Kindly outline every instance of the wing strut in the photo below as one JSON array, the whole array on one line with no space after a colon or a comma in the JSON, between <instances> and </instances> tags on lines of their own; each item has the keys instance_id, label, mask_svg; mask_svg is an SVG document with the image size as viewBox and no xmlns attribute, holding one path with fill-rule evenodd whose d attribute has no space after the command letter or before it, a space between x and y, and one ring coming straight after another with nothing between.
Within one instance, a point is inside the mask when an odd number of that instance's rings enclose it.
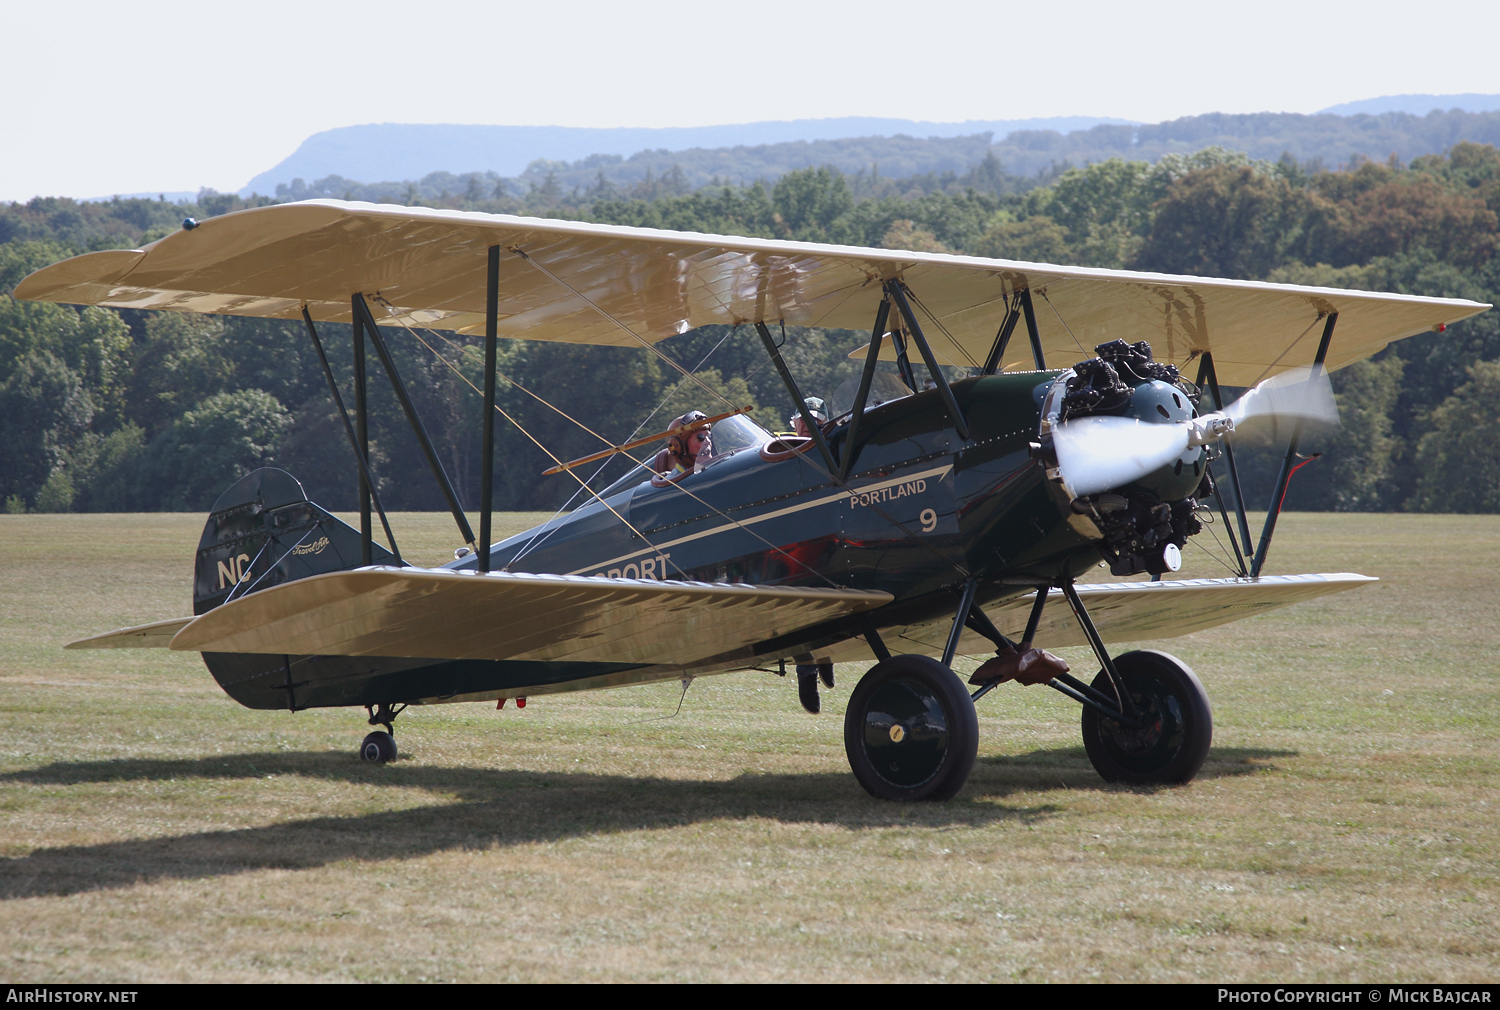
<instances>
[{"instance_id":1,"label":"wing strut","mask_svg":"<svg viewBox=\"0 0 1500 1010\"><path fill-rule=\"evenodd\" d=\"M488 248L486 305L485 358L481 479L480 536L476 544L477 564L479 572L489 572L492 529L494 441L498 327L498 299L500 256L500 246L493 245Z\"/></svg>"},{"instance_id":2,"label":"wing strut","mask_svg":"<svg viewBox=\"0 0 1500 1010\"><path fill-rule=\"evenodd\" d=\"M1046 364L1030 291L1028 286L1020 292L1021 304L1025 317L1036 370L1046 370Z\"/></svg>"},{"instance_id":3,"label":"wing strut","mask_svg":"<svg viewBox=\"0 0 1500 1010\"><path fill-rule=\"evenodd\" d=\"M368 465L368 461L361 447L338 388L323 346L319 337L308 309L304 305L302 314L310 336L321 363L336 406L341 416L351 446L359 466L362 484L369 488L392 552L399 563L402 559Z\"/></svg>"},{"instance_id":4,"label":"wing strut","mask_svg":"<svg viewBox=\"0 0 1500 1010\"><path fill-rule=\"evenodd\" d=\"M352 311L353 363L358 451L362 457L368 458L369 450L368 425L368 396L365 349L361 323L358 311ZM373 483L362 468L359 477L359 485L361 545L361 564L368 567L372 562L372 539L371 508Z\"/></svg>"},{"instance_id":5,"label":"wing strut","mask_svg":"<svg viewBox=\"0 0 1500 1010\"><path fill-rule=\"evenodd\" d=\"M959 435L966 441L969 437L968 426L951 388L939 367L932 351L909 304L903 284L897 280L886 281L885 287L888 294L899 308L911 335L942 397Z\"/></svg>"},{"instance_id":6,"label":"wing strut","mask_svg":"<svg viewBox=\"0 0 1500 1010\"><path fill-rule=\"evenodd\" d=\"M902 334L902 328L899 323L891 328L890 335L896 355L896 361L898 373L905 384L913 393L917 392L918 388L908 356L907 346Z\"/></svg>"},{"instance_id":7,"label":"wing strut","mask_svg":"<svg viewBox=\"0 0 1500 1010\"><path fill-rule=\"evenodd\" d=\"M1290 478L1303 424L1299 421L1294 428L1286 451L1266 517L1261 537L1256 549L1250 572L1252 578L1258 577L1265 561ZM1309 382L1318 377L1322 370L1339 314L1333 311L1326 317L1323 332L1309 378Z\"/></svg>"},{"instance_id":8,"label":"wing strut","mask_svg":"<svg viewBox=\"0 0 1500 1010\"><path fill-rule=\"evenodd\" d=\"M820 423L813 417L806 404L803 396L781 355L779 349L763 321L756 319L755 326L764 344L769 357L775 366L791 396L806 426L830 471L836 471L838 467L822 430ZM846 453L849 445L846 441Z\"/></svg>"},{"instance_id":9,"label":"wing strut","mask_svg":"<svg viewBox=\"0 0 1500 1010\"><path fill-rule=\"evenodd\" d=\"M358 292L352 296L356 342L362 342L359 334L362 328L368 335L391 382L392 387L433 473L438 482L465 543L474 545L476 539L450 481L418 416L363 295Z\"/></svg>"},{"instance_id":10,"label":"wing strut","mask_svg":"<svg viewBox=\"0 0 1500 1010\"><path fill-rule=\"evenodd\" d=\"M983 368L982 374L989 375L996 374L1000 367L1002 358L1021 313L1020 293L1017 293L1015 301L1004 318Z\"/></svg>"},{"instance_id":11,"label":"wing strut","mask_svg":"<svg viewBox=\"0 0 1500 1010\"><path fill-rule=\"evenodd\" d=\"M881 344L889 316L890 304L889 299L881 299L872 331L872 335L844 441L843 455L837 476L840 483L847 478L854 458L857 444L857 436L878 360Z\"/></svg>"},{"instance_id":12,"label":"wing strut","mask_svg":"<svg viewBox=\"0 0 1500 1010\"><path fill-rule=\"evenodd\" d=\"M1240 575L1248 575L1239 544L1243 543L1245 552L1250 549L1251 538L1241 485L1232 446L1227 438L1223 444L1230 480L1236 503L1236 511L1239 533L1237 543L1233 529L1229 529L1226 516L1226 530L1235 544L1236 555L1240 560ZM1205 352L1201 358L1197 383L1201 388L1206 378L1211 393L1215 410L1223 411L1224 405L1211 352ZM1222 499L1220 495L1221 514L1223 512Z\"/></svg>"}]
</instances>

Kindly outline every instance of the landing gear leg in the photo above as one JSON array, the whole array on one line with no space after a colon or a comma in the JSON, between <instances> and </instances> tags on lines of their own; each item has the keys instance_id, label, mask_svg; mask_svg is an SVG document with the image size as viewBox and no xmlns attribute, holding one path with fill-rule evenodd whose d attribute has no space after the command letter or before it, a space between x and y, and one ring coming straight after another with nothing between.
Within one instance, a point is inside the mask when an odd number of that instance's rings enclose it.
<instances>
[{"instance_id":1,"label":"landing gear leg","mask_svg":"<svg viewBox=\"0 0 1500 1010\"><path fill-rule=\"evenodd\" d=\"M372 763L383 764L395 761L398 753L393 731L394 719L408 706L402 705L398 708L393 708L388 702L366 706L369 713L368 724L384 726L384 731L371 732L365 737L360 746L360 756L362 760Z\"/></svg>"},{"instance_id":2,"label":"landing gear leg","mask_svg":"<svg viewBox=\"0 0 1500 1010\"><path fill-rule=\"evenodd\" d=\"M1152 650L1132 651L1111 659L1071 580L1065 580L1060 586L1103 668L1089 687L1065 675L1049 681L1049 685L1083 703L1082 738L1091 763L1105 780L1135 785L1182 784L1193 780L1206 758L1212 742L1212 716L1206 692L1193 671L1176 657Z\"/></svg>"}]
</instances>

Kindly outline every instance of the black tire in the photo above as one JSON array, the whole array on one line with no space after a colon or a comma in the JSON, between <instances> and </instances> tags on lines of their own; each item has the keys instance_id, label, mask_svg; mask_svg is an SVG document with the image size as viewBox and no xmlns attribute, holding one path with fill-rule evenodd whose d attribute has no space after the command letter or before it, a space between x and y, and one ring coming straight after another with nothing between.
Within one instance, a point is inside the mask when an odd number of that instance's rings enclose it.
<instances>
[{"instance_id":1,"label":"black tire","mask_svg":"<svg viewBox=\"0 0 1500 1010\"><path fill-rule=\"evenodd\" d=\"M367 762L379 764L394 762L397 757L397 745L392 735L383 731L376 731L368 734L361 743L360 750L360 757Z\"/></svg>"},{"instance_id":2,"label":"black tire","mask_svg":"<svg viewBox=\"0 0 1500 1010\"><path fill-rule=\"evenodd\" d=\"M977 756L978 727L976 710L960 678L935 659L904 654L878 663L863 676L850 698L844 724L846 752L857 780L873 797L894 801L945 800L954 797L966 782Z\"/></svg>"},{"instance_id":3,"label":"black tire","mask_svg":"<svg viewBox=\"0 0 1500 1010\"><path fill-rule=\"evenodd\" d=\"M1137 785L1180 784L1191 781L1204 763L1212 741L1212 715L1206 692L1194 672L1177 658L1162 652L1143 650L1122 654L1113 661L1143 720L1139 728L1128 729L1088 707L1083 708L1082 731L1084 746L1091 763L1105 781ZM1102 669L1093 682L1094 689L1113 699L1115 693L1112 681Z\"/></svg>"}]
</instances>

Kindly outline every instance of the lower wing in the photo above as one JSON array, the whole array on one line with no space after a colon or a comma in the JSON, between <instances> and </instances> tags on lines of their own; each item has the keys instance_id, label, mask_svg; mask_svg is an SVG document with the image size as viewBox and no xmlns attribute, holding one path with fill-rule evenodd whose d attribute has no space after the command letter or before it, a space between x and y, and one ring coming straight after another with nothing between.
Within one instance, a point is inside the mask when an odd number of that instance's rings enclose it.
<instances>
[{"instance_id":1,"label":"lower wing","mask_svg":"<svg viewBox=\"0 0 1500 1010\"><path fill-rule=\"evenodd\" d=\"M308 655L359 655L611 662L687 666L891 601L886 593L503 573L480 575L443 571L377 568L315 576L252 594L202 615L127 628L70 643L69 649L167 647L177 650ZM1177 637L1379 580L1356 573L1264 576L1257 580L1221 579L1085 584L1076 588L1104 640L1114 642ZM1036 644L1048 648L1088 644L1060 590L1052 589L1037 635ZM894 652L941 653L951 622L943 621L883 631ZM1033 600L1029 594L988 611L995 625L1015 639L1021 636ZM851 640L819 651L818 660L856 661L870 658L867 644ZM994 649L989 641L967 630L959 643L959 654L982 654Z\"/></svg>"},{"instance_id":2,"label":"lower wing","mask_svg":"<svg viewBox=\"0 0 1500 1010\"><path fill-rule=\"evenodd\" d=\"M204 652L622 663L686 666L892 601L891 594L881 592L502 573L485 574L404 568L369 568L318 575L260 591L219 607L185 624L170 641L172 650Z\"/></svg>"},{"instance_id":3,"label":"lower wing","mask_svg":"<svg viewBox=\"0 0 1500 1010\"><path fill-rule=\"evenodd\" d=\"M1211 628L1321 596L1348 590L1380 580L1373 577L1350 573L1263 576L1255 580L1233 579L1201 579L1173 581L1077 584L1080 597L1104 641L1112 643L1175 637ZM1035 641L1040 648L1087 646L1087 641L1060 589L1051 589ZM889 638L892 651L918 651L940 655L952 621L907 628ZM1009 637L1020 640L1034 599L1031 593L985 612L997 627ZM959 643L958 654L975 655L993 651L993 643L967 630Z\"/></svg>"}]
</instances>

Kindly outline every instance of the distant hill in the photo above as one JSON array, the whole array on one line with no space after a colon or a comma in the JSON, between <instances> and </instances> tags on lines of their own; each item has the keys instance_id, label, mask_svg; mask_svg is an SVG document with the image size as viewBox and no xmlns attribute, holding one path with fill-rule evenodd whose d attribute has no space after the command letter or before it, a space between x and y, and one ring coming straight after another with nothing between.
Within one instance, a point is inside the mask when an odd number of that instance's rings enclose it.
<instances>
[{"instance_id":1,"label":"distant hill","mask_svg":"<svg viewBox=\"0 0 1500 1010\"><path fill-rule=\"evenodd\" d=\"M951 138L987 134L1001 138L1017 130L1075 131L1106 123L1124 124L1129 121L1104 117L1075 116L1038 119L942 123L868 117L847 117L684 128L590 128L427 124L368 124L323 131L308 137L289 158L251 179L241 193L274 194L277 184L290 185L296 177L310 182L333 174L366 181L419 179L432 172L492 172L505 177L521 176L533 161L577 162L598 154L626 158L641 152L748 147L875 137Z\"/></svg>"},{"instance_id":2,"label":"distant hill","mask_svg":"<svg viewBox=\"0 0 1500 1010\"><path fill-rule=\"evenodd\" d=\"M1360 158L1407 161L1422 155L1442 153L1460 140L1500 145L1500 95L1400 95L1351 103L1318 113L1206 114L1151 125L1092 117L947 123L855 117L671 129L626 129L388 124L354 126L315 134L278 166L255 177L240 193L280 196L402 193L435 197L446 187L470 185L469 176L482 176L485 191L518 195L545 184L567 192L599 192L599 180L626 190L671 175L671 192L695 190L711 182L742 185L810 166L831 165L845 173L900 178L930 175L961 177L993 153L1014 185L1034 184L1063 166L1088 164L1115 157L1152 162L1169 153L1189 153L1216 145L1274 161L1285 154L1310 167L1338 168Z\"/></svg>"},{"instance_id":3,"label":"distant hill","mask_svg":"<svg viewBox=\"0 0 1500 1010\"><path fill-rule=\"evenodd\" d=\"M774 180L788 172L812 166L830 165L849 175L878 173L888 179L947 173L960 175L985 159L991 148L992 133L986 132L966 136L919 138L901 135L889 137L875 136L673 151L659 150L638 152L627 159L599 154L572 163L537 159L515 180L525 187L542 184L550 173L563 190L595 187L601 172L612 185L634 187L649 177L677 176L683 189L694 190L715 181L723 184L748 185L759 179Z\"/></svg>"},{"instance_id":4,"label":"distant hill","mask_svg":"<svg viewBox=\"0 0 1500 1010\"><path fill-rule=\"evenodd\" d=\"M1500 145L1500 112L1460 112L1396 113L1354 115L1271 113L1233 115L1214 113L1143 126L1102 125L1064 135L1054 131L1017 131L994 144L994 152L1009 173L1028 175L1062 161L1077 165L1115 157L1152 162L1167 153L1189 153L1214 145L1248 153L1254 158L1275 160L1287 152L1296 160L1335 169L1358 157L1382 162L1393 154L1403 163L1421 155L1441 153L1461 140Z\"/></svg>"},{"instance_id":5,"label":"distant hill","mask_svg":"<svg viewBox=\"0 0 1500 1010\"><path fill-rule=\"evenodd\" d=\"M1493 111L1500 111L1500 94L1479 94L1468 93L1444 95L1416 94L1392 95L1340 104L1321 110L1319 114L1330 114L1346 116L1360 114L1376 115L1389 112L1401 112L1416 115L1425 115L1433 110L1448 111L1455 109L1471 113Z\"/></svg>"}]
</instances>

